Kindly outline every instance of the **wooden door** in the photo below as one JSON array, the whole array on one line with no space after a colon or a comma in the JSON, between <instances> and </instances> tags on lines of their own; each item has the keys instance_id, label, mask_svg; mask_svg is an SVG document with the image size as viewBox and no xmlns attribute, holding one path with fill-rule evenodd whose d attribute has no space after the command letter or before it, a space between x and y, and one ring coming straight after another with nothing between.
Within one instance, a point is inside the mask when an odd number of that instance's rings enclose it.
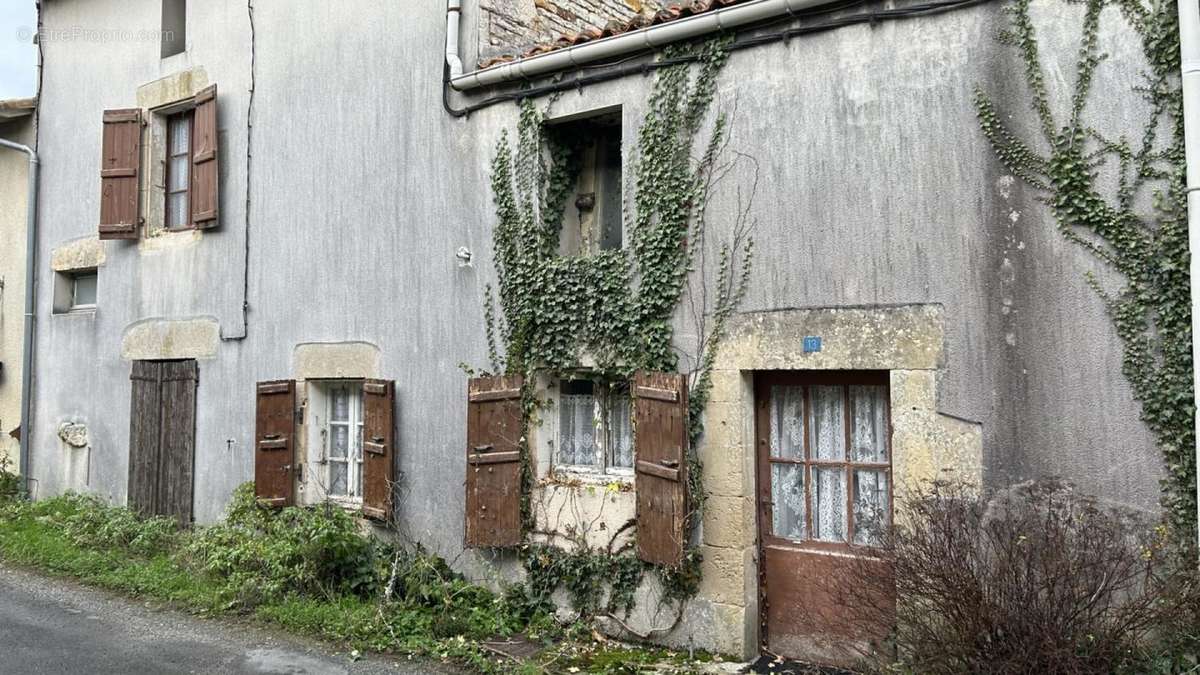
<instances>
[{"instance_id":1,"label":"wooden door","mask_svg":"<svg viewBox=\"0 0 1200 675\"><path fill-rule=\"evenodd\" d=\"M846 666L855 660L856 649L885 635L891 622L891 610L865 614L849 604L853 596L846 594L855 575L868 571L886 574L887 569L875 569L870 547L891 524L892 505L889 391L886 371L844 371L840 372L760 374L756 379L757 486L760 551L760 600L763 649L773 654ZM891 597L870 605L891 607Z\"/></svg>"},{"instance_id":2,"label":"wooden door","mask_svg":"<svg viewBox=\"0 0 1200 675\"><path fill-rule=\"evenodd\" d=\"M175 517L181 524L190 524L193 518L194 465L196 398L198 367L194 360L180 361L134 361L132 374L130 454L128 494L128 506L145 515L159 515Z\"/></svg>"}]
</instances>

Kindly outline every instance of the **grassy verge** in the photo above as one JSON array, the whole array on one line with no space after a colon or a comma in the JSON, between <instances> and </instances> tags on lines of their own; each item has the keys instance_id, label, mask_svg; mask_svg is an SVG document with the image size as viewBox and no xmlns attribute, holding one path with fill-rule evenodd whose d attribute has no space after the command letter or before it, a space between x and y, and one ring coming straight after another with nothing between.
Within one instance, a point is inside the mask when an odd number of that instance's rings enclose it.
<instances>
[{"instance_id":1,"label":"grassy verge","mask_svg":"<svg viewBox=\"0 0 1200 675\"><path fill-rule=\"evenodd\" d=\"M498 596L455 575L442 560L419 551L407 551L363 537L350 517L337 508L266 510L255 503L249 490L239 489L226 523L190 531L180 530L168 519L140 519L126 509L107 506L94 498L71 495L31 503L12 499L0 500L0 559L143 599L150 599L200 615L243 617L359 650L450 660L482 673L640 673L653 666L656 672L693 672L707 656L691 662L674 653L602 640L588 626L560 626L542 609L532 609L518 586ZM541 645L539 654L522 663L496 654L483 644L490 639L518 634Z\"/></svg>"}]
</instances>

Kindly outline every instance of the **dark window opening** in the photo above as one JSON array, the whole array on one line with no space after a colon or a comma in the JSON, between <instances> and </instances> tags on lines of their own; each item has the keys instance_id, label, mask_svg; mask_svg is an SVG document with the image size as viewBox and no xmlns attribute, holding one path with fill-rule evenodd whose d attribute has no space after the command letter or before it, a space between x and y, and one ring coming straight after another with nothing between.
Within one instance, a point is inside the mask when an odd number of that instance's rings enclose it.
<instances>
[{"instance_id":1,"label":"dark window opening","mask_svg":"<svg viewBox=\"0 0 1200 675\"><path fill-rule=\"evenodd\" d=\"M165 225L167 230L180 230L192 227L191 208L191 162L194 113L190 110L185 112L172 115L167 119L167 136Z\"/></svg>"},{"instance_id":2,"label":"dark window opening","mask_svg":"<svg viewBox=\"0 0 1200 675\"><path fill-rule=\"evenodd\" d=\"M166 58L184 52L186 48L186 0L163 0L162 5L161 38L161 58Z\"/></svg>"},{"instance_id":3,"label":"dark window opening","mask_svg":"<svg viewBox=\"0 0 1200 675\"><path fill-rule=\"evenodd\" d=\"M548 128L550 142L570 150L571 167L575 174L575 188L565 202L559 249L561 255L584 255L607 250L620 250L623 246L622 183L622 141L620 108L585 118L549 123Z\"/></svg>"}]
</instances>

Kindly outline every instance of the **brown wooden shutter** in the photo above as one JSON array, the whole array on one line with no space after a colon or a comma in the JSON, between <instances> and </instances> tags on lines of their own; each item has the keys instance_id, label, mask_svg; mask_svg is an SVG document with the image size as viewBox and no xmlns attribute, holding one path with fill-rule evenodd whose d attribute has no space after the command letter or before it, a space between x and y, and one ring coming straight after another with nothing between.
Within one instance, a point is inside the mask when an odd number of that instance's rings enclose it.
<instances>
[{"instance_id":1,"label":"brown wooden shutter","mask_svg":"<svg viewBox=\"0 0 1200 675\"><path fill-rule=\"evenodd\" d=\"M191 524L193 516L193 485L196 397L198 378L198 368L196 360L166 362L161 364L162 423L155 513L174 517L182 524Z\"/></svg>"},{"instance_id":2,"label":"brown wooden shutter","mask_svg":"<svg viewBox=\"0 0 1200 675\"><path fill-rule=\"evenodd\" d=\"M127 504L129 508L143 515L153 515L156 511L156 502L159 444L161 436L162 411L161 388L162 363L149 361L134 361L132 365L131 386L129 469Z\"/></svg>"},{"instance_id":3,"label":"brown wooden shutter","mask_svg":"<svg viewBox=\"0 0 1200 675\"><path fill-rule=\"evenodd\" d=\"M468 394L467 460L465 542L468 547L502 547L515 546L521 544L521 461L520 452L522 428L521 388L524 380L519 376L474 378L469 381Z\"/></svg>"},{"instance_id":4,"label":"brown wooden shutter","mask_svg":"<svg viewBox=\"0 0 1200 675\"><path fill-rule=\"evenodd\" d=\"M196 228L201 229L216 227L218 223L218 143L217 92L216 85L211 85L198 93L194 98L196 106L194 110L191 185L191 198L192 222Z\"/></svg>"},{"instance_id":5,"label":"brown wooden shutter","mask_svg":"<svg viewBox=\"0 0 1200 675\"><path fill-rule=\"evenodd\" d=\"M141 109L105 110L103 118L101 184L101 200L99 238L103 240L128 239L138 239L137 227L139 223L139 208L141 141Z\"/></svg>"},{"instance_id":6,"label":"brown wooden shutter","mask_svg":"<svg viewBox=\"0 0 1200 675\"><path fill-rule=\"evenodd\" d=\"M366 380L363 386L364 419L363 424L363 463L364 481L362 509L364 516L385 521L391 514L392 500L392 485L394 478L394 382L381 380Z\"/></svg>"},{"instance_id":7,"label":"brown wooden shutter","mask_svg":"<svg viewBox=\"0 0 1200 675\"><path fill-rule=\"evenodd\" d=\"M294 502L293 478L294 472L294 441L296 425L296 383L291 380L258 382L256 407L255 478L256 496L261 500L275 506L291 506Z\"/></svg>"},{"instance_id":8,"label":"brown wooden shutter","mask_svg":"<svg viewBox=\"0 0 1200 675\"><path fill-rule=\"evenodd\" d=\"M635 486L637 497L637 537L639 558L647 562L663 565L675 565L681 562L687 538L688 505L687 490L687 383L685 375L672 373L637 373L634 378Z\"/></svg>"}]
</instances>

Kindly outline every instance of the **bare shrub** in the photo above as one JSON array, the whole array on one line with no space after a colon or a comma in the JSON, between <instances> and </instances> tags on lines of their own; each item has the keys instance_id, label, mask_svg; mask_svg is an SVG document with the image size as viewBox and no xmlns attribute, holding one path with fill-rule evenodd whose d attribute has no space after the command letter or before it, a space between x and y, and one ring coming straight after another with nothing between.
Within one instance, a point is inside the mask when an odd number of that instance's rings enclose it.
<instances>
[{"instance_id":1,"label":"bare shrub","mask_svg":"<svg viewBox=\"0 0 1200 675\"><path fill-rule=\"evenodd\" d=\"M838 599L850 621L874 631L887 616L895 620L888 640L867 656L878 666L920 673L1104 673L1146 670L1151 650L1195 612L1199 598L1194 568L1170 564L1165 529L1151 527L1133 513L1097 503L1058 481L1040 481L987 496L958 483L939 482L898 504L897 525L843 583L838 583Z\"/></svg>"}]
</instances>

